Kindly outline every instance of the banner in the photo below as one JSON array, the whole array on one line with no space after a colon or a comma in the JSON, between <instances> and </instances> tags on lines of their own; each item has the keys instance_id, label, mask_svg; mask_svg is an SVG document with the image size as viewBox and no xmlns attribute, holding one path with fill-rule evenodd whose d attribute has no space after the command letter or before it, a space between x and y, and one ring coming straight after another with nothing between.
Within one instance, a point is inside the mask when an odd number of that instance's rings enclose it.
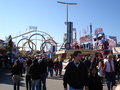
<instances>
[{"instance_id":1,"label":"banner","mask_svg":"<svg viewBox=\"0 0 120 90\"><path fill-rule=\"evenodd\" d=\"M101 32L103 32L103 28L97 28L95 31L95 35Z\"/></svg>"},{"instance_id":2,"label":"banner","mask_svg":"<svg viewBox=\"0 0 120 90\"><path fill-rule=\"evenodd\" d=\"M111 48L116 47L116 41L112 40L114 39L109 39L108 41L109 45L109 49L113 49Z\"/></svg>"},{"instance_id":3,"label":"banner","mask_svg":"<svg viewBox=\"0 0 120 90\"><path fill-rule=\"evenodd\" d=\"M5 43L3 42L5 41L0 39L0 44Z\"/></svg>"},{"instance_id":4,"label":"banner","mask_svg":"<svg viewBox=\"0 0 120 90\"><path fill-rule=\"evenodd\" d=\"M111 48L116 47L117 41L117 40L116 36L109 36L109 41L108 39L109 45L109 49L113 49Z\"/></svg>"},{"instance_id":5,"label":"banner","mask_svg":"<svg viewBox=\"0 0 120 90\"><path fill-rule=\"evenodd\" d=\"M120 47L114 47L112 48L113 54L120 54Z\"/></svg>"},{"instance_id":6,"label":"banner","mask_svg":"<svg viewBox=\"0 0 120 90\"><path fill-rule=\"evenodd\" d=\"M90 35L86 35L82 37L80 37L80 43L88 42L91 41L91 36Z\"/></svg>"},{"instance_id":7,"label":"banner","mask_svg":"<svg viewBox=\"0 0 120 90\"><path fill-rule=\"evenodd\" d=\"M109 36L109 38L115 40L113 41L117 42L117 37L115 36Z\"/></svg>"}]
</instances>

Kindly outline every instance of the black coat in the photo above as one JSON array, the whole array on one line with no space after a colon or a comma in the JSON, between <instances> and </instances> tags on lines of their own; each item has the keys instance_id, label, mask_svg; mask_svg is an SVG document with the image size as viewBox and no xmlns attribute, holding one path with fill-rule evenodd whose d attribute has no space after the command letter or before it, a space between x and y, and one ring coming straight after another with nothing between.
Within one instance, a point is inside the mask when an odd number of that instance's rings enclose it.
<instances>
[{"instance_id":1,"label":"black coat","mask_svg":"<svg viewBox=\"0 0 120 90\"><path fill-rule=\"evenodd\" d=\"M97 74L95 77L91 76L89 76L88 81L88 86L89 90L103 90L103 88L102 84L101 77L100 78Z\"/></svg>"},{"instance_id":2,"label":"black coat","mask_svg":"<svg viewBox=\"0 0 120 90\"><path fill-rule=\"evenodd\" d=\"M22 70L20 66L21 65L17 65L17 66L12 67L12 75L20 75L20 74Z\"/></svg>"},{"instance_id":3,"label":"black coat","mask_svg":"<svg viewBox=\"0 0 120 90\"><path fill-rule=\"evenodd\" d=\"M47 73L47 68L48 64L46 60L42 60L40 63L41 74L43 74Z\"/></svg>"},{"instance_id":4,"label":"black coat","mask_svg":"<svg viewBox=\"0 0 120 90\"><path fill-rule=\"evenodd\" d=\"M75 66L75 65L73 61L71 62L66 66L66 70L64 75L63 82L64 88L68 87L67 86L68 83L70 87L71 85L71 87L77 89L82 88L84 88L82 87L87 85L88 76L88 73L87 68L86 68L84 63L82 62L81 61L78 67Z\"/></svg>"},{"instance_id":5,"label":"black coat","mask_svg":"<svg viewBox=\"0 0 120 90\"><path fill-rule=\"evenodd\" d=\"M30 67L30 71L29 72L30 74L32 79L35 80L40 79L41 72L40 65L37 63L33 63Z\"/></svg>"}]
</instances>

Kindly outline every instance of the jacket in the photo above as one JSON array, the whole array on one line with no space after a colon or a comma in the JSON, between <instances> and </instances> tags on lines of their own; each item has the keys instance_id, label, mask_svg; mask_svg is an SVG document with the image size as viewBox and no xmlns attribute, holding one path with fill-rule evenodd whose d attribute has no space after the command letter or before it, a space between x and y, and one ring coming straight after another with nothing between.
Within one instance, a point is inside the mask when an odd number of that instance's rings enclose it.
<instances>
[{"instance_id":1,"label":"jacket","mask_svg":"<svg viewBox=\"0 0 120 90\"><path fill-rule=\"evenodd\" d=\"M83 88L83 86L87 86L88 78L88 73L87 68L86 68L84 63L82 62L81 61L78 67L75 66L75 65L73 61L71 62L66 66L66 70L64 75L63 82L64 88L67 88L67 84L69 84L70 87L77 89Z\"/></svg>"}]
</instances>

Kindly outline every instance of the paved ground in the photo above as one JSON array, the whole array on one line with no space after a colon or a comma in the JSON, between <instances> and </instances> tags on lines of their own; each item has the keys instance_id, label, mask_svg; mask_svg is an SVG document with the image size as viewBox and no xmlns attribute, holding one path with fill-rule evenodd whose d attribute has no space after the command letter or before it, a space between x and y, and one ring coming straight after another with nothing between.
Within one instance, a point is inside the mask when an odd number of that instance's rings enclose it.
<instances>
[{"instance_id":1,"label":"paved ground","mask_svg":"<svg viewBox=\"0 0 120 90\"><path fill-rule=\"evenodd\" d=\"M0 90L13 90L13 84L11 79L10 72L9 70L2 70L4 71L0 71ZM64 90L63 87L62 83L63 83L62 79L63 78L54 76L53 78L48 77L47 80L47 90ZM26 90L25 85L24 76L23 79L22 78L21 83L20 90ZM104 83L103 86L103 90L107 90L106 83Z\"/></svg>"}]
</instances>

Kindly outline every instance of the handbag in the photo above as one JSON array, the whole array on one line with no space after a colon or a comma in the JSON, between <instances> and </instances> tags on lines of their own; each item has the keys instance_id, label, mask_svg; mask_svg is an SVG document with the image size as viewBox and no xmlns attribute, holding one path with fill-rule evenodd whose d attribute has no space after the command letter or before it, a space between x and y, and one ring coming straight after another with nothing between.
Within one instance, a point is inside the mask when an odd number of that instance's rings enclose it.
<instances>
[{"instance_id":1,"label":"handbag","mask_svg":"<svg viewBox=\"0 0 120 90\"><path fill-rule=\"evenodd\" d=\"M13 74L12 79L14 83L19 83L20 79L20 76L18 75L14 75Z\"/></svg>"}]
</instances>

